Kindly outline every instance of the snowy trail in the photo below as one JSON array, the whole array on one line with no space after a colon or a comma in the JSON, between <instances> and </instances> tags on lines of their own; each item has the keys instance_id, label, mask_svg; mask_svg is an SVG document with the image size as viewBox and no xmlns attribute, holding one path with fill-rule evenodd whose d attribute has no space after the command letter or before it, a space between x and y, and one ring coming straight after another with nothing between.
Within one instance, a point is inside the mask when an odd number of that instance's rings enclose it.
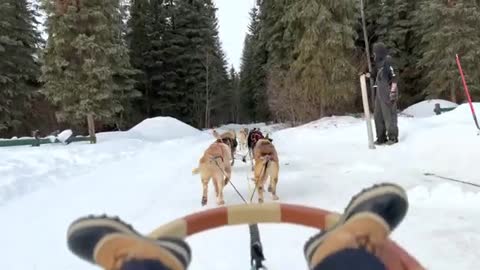
<instances>
[{"instance_id":1,"label":"snowy trail","mask_svg":"<svg viewBox=\"0 0 480 270\"><path fill-rule=\"evenodd\" d=\"M112 133L100 135L98 145L74 144L67 147L55 146L35 149L24 147L0 150L0 156L5 158L0 167L6 178L0 179L0 191L9 189L10 193L0 193L0 217L9 221L0 223L1 238L8 244L0 251L5 255L0 264L1 268L14 270L95 269L72 255L66 248L65 233L70 222L83 215L106 213L119 216L142 232L148 232L163 223L200 210L201 188L200 179L190 174L204 149L213 141L209 133L189 129L161 119L134 133ZM466 270L475 269L480 247L480 190L424 176L426 170L453 177L464 178L480 184L474 161L480 159L480 140L472 130L471 122L459 111L433 118L418 119L400 118L401 144L368 151L364 121L349 117L336 117L323 119L300 127L275 131L272 135L280 157L281 167L278 191L282 202L302 204L341 212L352 195L371 184L387 181L399 183L407 189L411 205L408 216L392 237L418 258L428 269L443 270L457 269ZM187 239L193 250L193 261L190 269L244 269L249 267L249 242L247 226L236 226L207 232ZM267 224L259 226L268 266L272 269L297 269L305 267L302 250L305 240L314 233L313 229L295 226ZM248 193L247 176L250 170L249 165L236 160L232 181L246 198ZM227 204L243 203L230 185L224 189ZM216 207L211 187L208 208ZM172 134L165 134L165 125Z\"/></svg>"}]
</instances>

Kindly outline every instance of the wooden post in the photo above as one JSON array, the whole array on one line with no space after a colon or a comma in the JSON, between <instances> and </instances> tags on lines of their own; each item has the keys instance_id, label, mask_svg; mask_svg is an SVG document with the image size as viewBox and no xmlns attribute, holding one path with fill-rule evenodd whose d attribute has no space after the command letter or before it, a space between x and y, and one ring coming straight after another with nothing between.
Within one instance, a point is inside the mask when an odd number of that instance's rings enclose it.
<instances>
[{"instance_id":1,"label":"wooden post","mask_svg":"<svg viewBox=\"0 0 480 270\"><path fill-rule=\"evenodd\" d=\"M370 85L371 101L373 105L374 103L374 99L375 93L373 90L374 81L372 77L373 75L373 71L371 60L370 52L370 48L367 30L366 26L366 22L364 8L364 4L363 0L360 0L362 26L364 38L366 56L368 65L368 69L370 74L369 78L370 80Z\"/></svg>"},{"instance_id":2,"label":"wooden post","mask_svg":"<svg viewBox=\"0 0 480 270\"><path fill-rule=\"evenodd\" d=\"M366 81L366 77L363 73L360 77L361 88L362 94L363 106L364 108L365 118L367 126L368 140L370 150L371 149L375 149L373 138L373 133L371 121L371 117L370 112L368 99Z\"/></svg>"},{"instance_id":3,"label":"wooden post","mask_svg":"<svg viewBox=\"0 0 480 270\"><path fill-rule=\"evenodd\" d=\"M88 126L88 130L90 139L90 143L92 144L96 144L95 127L93 114L88 114L87 118Z\"/></svg>"}]
</instances>

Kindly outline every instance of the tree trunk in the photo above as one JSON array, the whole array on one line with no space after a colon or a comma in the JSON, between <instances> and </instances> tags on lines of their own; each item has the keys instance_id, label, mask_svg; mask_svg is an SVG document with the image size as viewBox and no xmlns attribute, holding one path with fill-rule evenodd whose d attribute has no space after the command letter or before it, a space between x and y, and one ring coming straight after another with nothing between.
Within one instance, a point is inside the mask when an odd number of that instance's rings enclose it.
<instances>
[{"instance_id":1,"label":"tree trunk","mask_svg":"<svg viewBox=\"0 0 480 270\"><path fill-rule=\"evenodd\" d=\"M450 96L451 102L457 103L456 91L456 87L451 87Z\"/></svg>"},{"instance_id":2,"label":"tree trunk","mask_svg":"<svg viewBox=\"0 0 480 270\"><path fill-rule=\"evenodd\" d=\"M205 116L205 128L209 128L210 124L209 113L210 107L209 109L209 104L210 100L209 99L209 54L207 50L206 57L206 97Z\"/></svg>"}]
</instances>

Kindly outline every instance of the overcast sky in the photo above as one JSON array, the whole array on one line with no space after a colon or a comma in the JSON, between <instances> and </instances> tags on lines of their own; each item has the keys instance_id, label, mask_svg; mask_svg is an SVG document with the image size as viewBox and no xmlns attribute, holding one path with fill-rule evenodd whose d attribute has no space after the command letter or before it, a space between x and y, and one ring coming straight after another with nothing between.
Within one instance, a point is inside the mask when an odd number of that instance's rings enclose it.
<instances>
[{"instance_id":1,"label":"overcast sky","mask_svg":"<svg viewBox=\"0 0 480 270\"><path fill-rule=\"evenodd\" d=\"M241 57L245 35L249 24L249 12L256 0L214 0L217 8L218 8L217 15L219 22L219 33L222 44L222 47L226 55L229 66L233 65L238 72L239 70Z\"/></svg>"}]
</instances>

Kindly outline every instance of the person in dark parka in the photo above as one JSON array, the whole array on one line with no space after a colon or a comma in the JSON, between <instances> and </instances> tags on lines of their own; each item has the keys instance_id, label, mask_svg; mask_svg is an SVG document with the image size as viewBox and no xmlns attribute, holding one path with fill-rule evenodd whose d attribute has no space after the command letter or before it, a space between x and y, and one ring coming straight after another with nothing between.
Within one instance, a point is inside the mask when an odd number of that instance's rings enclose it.
<instances>
[{"instance_id":1,"label":"person in dark parka","mask_svg":"<svg viewBox=\"0 0 480 270\"><path fill-rule=\"evenodd\" d=\"M398 142L398 136L399 134L397 116L397 109L398 89L397 85L398 77L395 70L391 56L389 55L386 46L380 42L374 45L373 50L374 57L376 68L375 84L374 87L376 89L375 96L374 117L376 129L377 139L375 143L376 145L386 144L390 145Z\"/></svg>"}]
</instances>

